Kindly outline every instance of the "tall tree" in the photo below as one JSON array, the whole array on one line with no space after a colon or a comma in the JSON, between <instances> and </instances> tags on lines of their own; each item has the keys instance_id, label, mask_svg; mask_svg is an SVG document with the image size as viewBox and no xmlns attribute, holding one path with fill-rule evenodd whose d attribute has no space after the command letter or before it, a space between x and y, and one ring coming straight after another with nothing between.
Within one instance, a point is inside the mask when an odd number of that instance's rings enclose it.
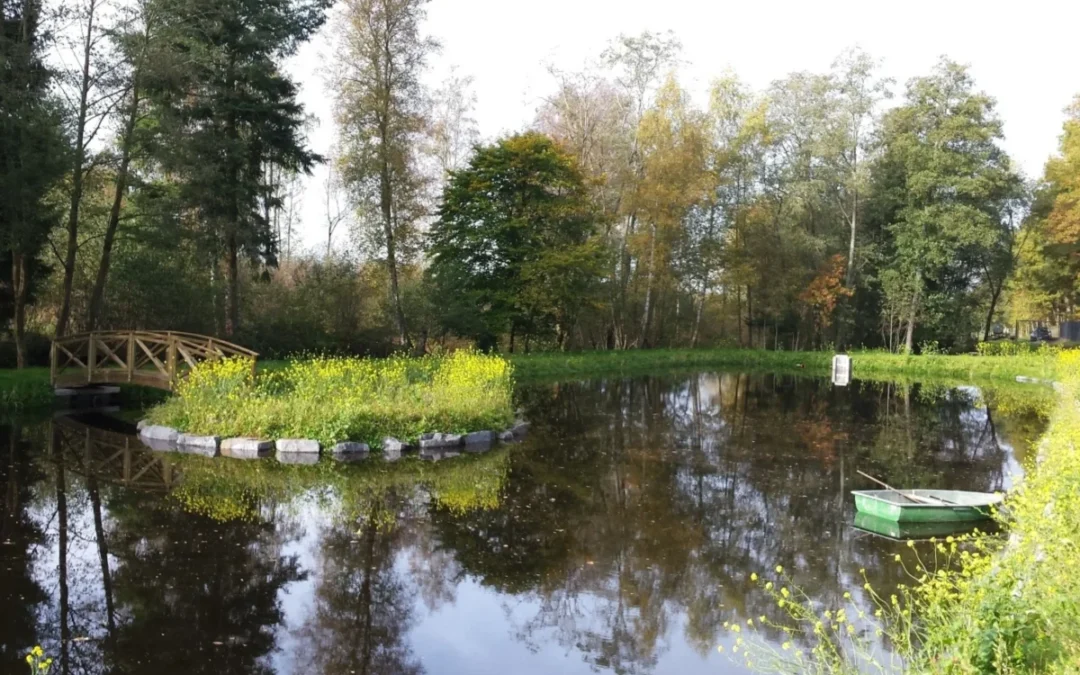
<instances>
[{"instance_id":1,"label":"tall tree","mask_svg":"<svg viewBox=\"0 0 1080 675\"><path fill-rule=\"evenodd\" d=\"M642 176L632 207L646 227L636 238L635 247L642 262L645 285L638 345L649 346L653 344L651 329L657 298L663 286L670 282L671 264L670 254L674 241L682 237L685 220L693 207L703 199L710 188L712 175L706 170L707 138L705 117L691 106L687 95L673 78L669 78L658 94L656 106L644 115L638 133L638 142L642 158Z\"/></svg>"},{"instance_id":2,"label":"tall tree","mask_svg":"<svg viewBox=\"0 0 1080 675\"><path fill-rule=\"evenodd\" d=\"M906 103L887 113L882 130L883 152L875 167L875 188L884 216L884 225L891 237L892 254L883 276L887 294L903 298L905 326L904 348L909 353L913 352L915 328L928 309L934 311L934 318L956 322L958 304L965 301L968 289L979 280L979 263L1001 239L1003 230L1011 227L1010 207L1022 190L1022 182L999 144L1003 130L992 98L976 90L967 68L943 59L932 74L908 82Z\"/></svg>"},{"instance_id":3,"label":"tall tree","mask_svg":"<svg viewBox=\"0 0 1080 675\"><path fill-rule=\"evenodd\" d=\"M39 255L57 215L48 198L48 193L55 187L63 172L67 147L61 130L58 104L49 96L53 74L44 63L43 52L48 36L41 28L42 8L40 0L4 0L0 5L0 253L10 270L10 283L11 315L18 367L25 366L26 354L24 337L27 305L30 299L32 283L42 270Z\"/></svg>"},{"instance_id":4,"label":"tall tree","mask_svg":"<svg viewBox=\"0 0 1080 675\"><path fill-rule=\"evenodd\" d=\"M121 215L131 182L132 159L138 145L136 137L140 122L145 119L144 77L149 50L154 39L156 21L151 0L138 0L122 17L112 34L121 58L122 69L116 74L120 84L122 118L116 141L118 155L113 178L113 197L103 237L101 253L87 312L87 330L98 329L103 312L106 285L110 269L113 249L121 220ZM67 275L65 274L65 299L69 298Z\"/></svg>"},{"instance_id":5,"label":"tall tree","mask_svg":"<svg viewBox=\"0 0 1080 675\"><path fill-rule=\"evenodd\" d=\"M363 214L376 213L381 230L379 242L386 253L391 305L401 346L409 347L410 341L399 281L401 239L412 231L425 210L421 206L424 179L418 165L418 153L425 129L425 92L420 79L428 55L439 47L433 39L422 36L419 27L426 14L427 0L346 0L338 27L338 35L332 81L336 94L336 115L341 132L341 174Z\"/></svg>"},{"instance_id":6,"label":"tall tree","mask_svg":"<svg viewBox=\"0 0 1080 675\"><path fill-rule=\"evenodd\" d=\"M619 217L621 225L618 235L616 266L614 272L615 284L613 342L620 348L629 347L634 341L630 324L632 319L627 296L633 271L642 267L636 264L630 244L637 231L640 200L636 198L643 175L643 158L640 146L638 130L658 90L677 64L682 45L672 33L658 34L646 31L638 36L620 35L602 55L602 61L615 73L615 82L628 99L629 105L625 108L630 139L619 202ZM647 324L651 308L642 312L642 325Z\"/></svg>"},{"instance_id":7,"label":"tall tree","mask_svg":"<svg viewBox=\"0 0 1080 675\"><path fill-rule=\"evenodd\" d=\"M463 169L480 137L477 123L473 116L477 100L471 76L459 75L456 69L451 69L449 76L433 94L430 104L427 154L433 159L438 175L438 182L442 186L450 172Z\"/></svg>"},{"instance_id":8,"label":"tall tree","mask_svg":"<svg viewBox=\"0 0 1080 675\"><path fill-rule=\"evenodd\" d=\"M320 158L305 146L303 109L297 98L298 86L281 71L281 62L322 25L330 0L152 0L153 8L161 23L147 62L146 93L157 127L151 150L165 174L178 183L178 195L187 217L197 217L206 246L223 261L226 281L224 331L229 336L239 330L239 272L241 256L270 265L276 264L277 242L266 214L267 200L272 210L280 205L280 198L269 187L268 164L287 170L308 172Z\"/></svg>"},{"instance_id":9,"label":"tall tree","mask_svg":"<svg viewBox=\"0 0 1080 675\"><path fill-rule=\"evenodd\" d=\"M559 345L563 345L580 309L588 302L590 287L597 277L601 260L591 242L595 224L582 177L573 159L544 135L529 133L506 138L490 146L480 147L467 168L454 174L444 193L438 219L431 230L431 276L447 301L446 326L459 334L475 336L483 347L493 347L498 336L510 332L510 350L514 352L516 335L554 334Z\"/></svg>"},{"instance_id":10,"label":"tall tree","mask_svg":"<svg viewBox=\"0 0 1080 675\"><path fill-rule=\"evenodd\" d=\"M857 48L845 51L833 64L833 81L836 88L836 118L831 141L838 146L839 151L831 156L838 160L836 168L839 175L837 197L842 214L848 222L850 233L846 257L847 265L845 284L850 290L854 285L857 261L856 244L862 213L862 199L867 189L868 175L866 159L872 146L872 127L877 108L881 101L892 96L889 87L891 80L876 77L877 63L866 53Z\"/></svg>"},{"instance_id":11,"label":"tall tree","mask_svg":"<svg viewBox=\"0 0 1080 675\"><path fill-rule=\"evenodd\" d=\"M71 158L68 203L66 248L61 261L63 272L62 296L56 324L56 335L61 336L68 332L71 318L73 285L79 246L79 229L82 205L87 175L99 164L100 155L91 150L100 132L123 97L124 84L118 75L125 62L111 51L109 19L109 0L77 0L68 6L73 24L78 32L67 50L76 56L73 69L59 78L71 128L70 133L73 143Z\"/></svg>"}]
</instances>

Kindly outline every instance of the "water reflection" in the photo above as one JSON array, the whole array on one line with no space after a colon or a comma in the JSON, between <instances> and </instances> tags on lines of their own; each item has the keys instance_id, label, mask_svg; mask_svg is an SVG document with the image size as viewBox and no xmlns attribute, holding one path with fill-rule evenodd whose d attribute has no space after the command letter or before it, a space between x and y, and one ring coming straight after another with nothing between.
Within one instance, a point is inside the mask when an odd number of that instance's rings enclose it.
<instances>
[{"instance_id":1,"label":"water reflection","mask_svg":"<svg viewBox=\"0 0 1080 675\"><path fill-rule=\"evenodd\" d=\"M0 673L24 673L24 652L39 642L56 658L59 673L362 673L739 672L715 650L725 620L766 615L777 619L775 605L753 589L748 576L782 563L811 597L836 605L846 591L860 595L864 567L879 588L899 583L901 571L891 560L898 544L854 531L849 490L867 487L854 473L861 468L894 484L991 491L1006 488L1042 422L1027 404L1041 391L979 393L975 390L860 384L837 390L828 381L719 374L536 386L522 391L521 403L534 427L523 446L433 463L406 461L394 465L289 467L147 452L125 434L51 421L0 428L0 475L5 497L0 522Z\"/></svg>"}]
</instances>

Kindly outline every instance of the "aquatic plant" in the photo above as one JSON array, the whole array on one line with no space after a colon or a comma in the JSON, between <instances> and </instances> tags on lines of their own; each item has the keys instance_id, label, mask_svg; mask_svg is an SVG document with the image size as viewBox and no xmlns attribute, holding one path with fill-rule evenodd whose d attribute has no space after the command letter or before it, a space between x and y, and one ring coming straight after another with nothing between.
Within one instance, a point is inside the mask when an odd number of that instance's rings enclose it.
<instances>
[{"instance_id":1,"label":"aquatic plant","mask_svg":"<svg viewBox=\"0 0 1080 675\"><path fill-rule=\"evenodd\" d=\"M346 440L361 441L378 448L385 436L411 440L426 432L465 433L478 430L503 428L512 423L513 368L506 360L470 351L457 351L445 356L377 359L315 357L289 362L285 367L252 373L251 362L244 359L227 359L201 365L178 384L176 396L150 411L149 420L191 433L269 438L313 438L327 445Z\"/></svg>"}]
</instances>

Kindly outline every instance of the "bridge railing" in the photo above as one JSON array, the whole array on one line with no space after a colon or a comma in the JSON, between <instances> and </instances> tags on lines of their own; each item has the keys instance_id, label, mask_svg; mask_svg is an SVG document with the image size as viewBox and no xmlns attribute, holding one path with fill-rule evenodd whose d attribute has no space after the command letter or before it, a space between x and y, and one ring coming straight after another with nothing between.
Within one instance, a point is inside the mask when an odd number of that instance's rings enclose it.
<instances>
[{"instance_id":1,"label":"bridge railing","mask_svg":"<svg viewBox=\"0 0 1080 675\"><path fill-rule=\"evenodd\" d=\"M259 354L249 349L217 338L184 332L134 331L98 331L59 338L52 343L50 359L51 381L54 387L69 387L96 384L134 384L172 390L181 375L188 369L196 367L200 362L232 357L252 358L253 365Z\"/></svg>"}]
</instances>

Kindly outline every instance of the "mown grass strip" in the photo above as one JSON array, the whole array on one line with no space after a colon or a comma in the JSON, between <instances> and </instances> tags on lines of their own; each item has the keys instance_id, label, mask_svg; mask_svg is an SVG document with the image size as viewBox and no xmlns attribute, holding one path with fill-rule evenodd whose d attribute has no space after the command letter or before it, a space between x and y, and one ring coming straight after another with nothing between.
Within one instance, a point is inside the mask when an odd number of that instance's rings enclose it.
<instances>
[{"instance_id":1,"label":"mown grass strip","mask_svg":"<svg viewBox=\"0 0 1080 675\"><path fill-rule=\"evenodd\" d=\"M541 353L509 356L518 381L570 379L612 375L636 375L715 367L735 369L746 372L773 372L824 376L829 374L833 354L828 352L800 352L735 349L657 349L560 353ZM1045 380L1057 379L1057 362L1052 354L1035 353L1011 355L930 355L908 356L876 351L852 352L854 376L859 379L892 380L930 379L958 383L1014 380L1019 376ZM28 409L51 405L53 398L48 369L31 368L22 371L0 370L0 405L10 409ZM259 371L269 372L287 369L293 360L259 361Z\"/></svg>"},{"instance_id":2,"label":"mown grass strip","mask_svg":"<svg viewBox=\"0 0 1080 675\"><path fill-rule=\"evenodd\" d=\"M614 374L636 375L669 370L709 367L734 368L742 370L799 373L821 376L830 374L833 353L827 352L796 352L732 349L671 349L528 354L510 357L518 380L569 378ZM979 380L1014 380L1019 376L1048 380L1054 379L1058 371L1053 354L1038 354L1007 356L945 355L908 356L875 351L851 352L854 377L864 379L897 379L930 378L972 382Z\"/></svg>"}]
</instances>

